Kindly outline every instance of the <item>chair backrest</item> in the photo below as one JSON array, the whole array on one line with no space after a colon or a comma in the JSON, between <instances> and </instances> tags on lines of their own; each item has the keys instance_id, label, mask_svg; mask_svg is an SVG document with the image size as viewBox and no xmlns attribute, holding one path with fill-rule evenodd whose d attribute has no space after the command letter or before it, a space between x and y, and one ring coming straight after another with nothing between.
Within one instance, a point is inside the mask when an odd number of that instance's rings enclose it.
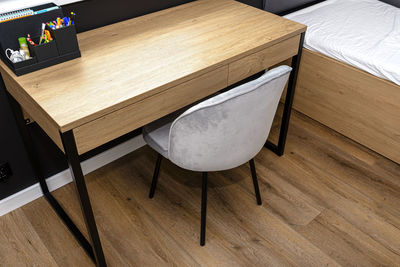
<instances>
[{"instance_id":1,"label":"chair backrest","mask_svg":"<svg viewBox=\"0 0 400 267\"><path fill-rule=\"evenodd\" d=\"M168 158L177 165L183 168L195 171L219 171L234 168L245 163L257 155L267 140L282 92L292 69L287 66L281 66L266 72L263 76L255 80L208 99L190 108L175 120L170 128Z\"/></svg>"}]
</instances>

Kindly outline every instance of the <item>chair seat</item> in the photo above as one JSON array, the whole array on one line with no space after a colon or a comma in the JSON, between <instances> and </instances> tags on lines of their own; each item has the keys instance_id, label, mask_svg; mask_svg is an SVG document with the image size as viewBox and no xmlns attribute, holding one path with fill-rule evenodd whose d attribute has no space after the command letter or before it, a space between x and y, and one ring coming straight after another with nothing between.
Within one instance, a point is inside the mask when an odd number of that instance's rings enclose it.
<instances>
[{"instance_id":1,"label":"chair seat","mask_svg":"<svg viewBox=\"0 0 400 267\"><path fill-rule=\"evenodd\" d=\"M166 116L143 127L143 137L147 144L159 153L164 157L168 159L169 139L169 134L171 126L173 122L183 111L179 112L176 112Z\"/></svg>"},{"instance_id":2,"label":"chair seat","mask_svg":"<svg viewBox=\"0 0 400 267\"><path fill-rule=\"evenodd\" d=\"M168 155L169 145L169 135L171 126L175 119L179 117L182 114L188 109L204 100L202 99L183 108L178 110L155 121L143 127L143 132L142 130L143 137L146 143L165 158L169 159ZM205 98L207 99L217 95L217 93Z\"/></svg>"}]
</instances>

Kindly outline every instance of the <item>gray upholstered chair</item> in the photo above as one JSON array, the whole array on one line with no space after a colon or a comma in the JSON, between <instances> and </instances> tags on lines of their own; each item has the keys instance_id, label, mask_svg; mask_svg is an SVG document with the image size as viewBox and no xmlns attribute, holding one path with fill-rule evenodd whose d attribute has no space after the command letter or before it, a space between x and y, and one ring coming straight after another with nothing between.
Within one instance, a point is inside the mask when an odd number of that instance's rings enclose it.
<instances>
[{"instance_id":1,"label":"gray upholstered chair","mask_svg":"<svg viewBox=\"0 0 400 267\"><path fill-rule=\"evenodd\" d=\"M210 98L190 108L180 115L172 114L148 125L143 128L143 136L148 145L159 153L155 169L149 197L153 198L159 174L162 158L165 157L175 164L185 169L203 173L202 184L201 238L200 243L203 247L205 241L207 187L207 172L228 170L239 166L249 161L258 205L262 204L260 195L254 162L253 158L258 154L267 140L279 101L291 71L289 66L281 66L267 72L260 78Z\"/></svg>"}]
</instances>

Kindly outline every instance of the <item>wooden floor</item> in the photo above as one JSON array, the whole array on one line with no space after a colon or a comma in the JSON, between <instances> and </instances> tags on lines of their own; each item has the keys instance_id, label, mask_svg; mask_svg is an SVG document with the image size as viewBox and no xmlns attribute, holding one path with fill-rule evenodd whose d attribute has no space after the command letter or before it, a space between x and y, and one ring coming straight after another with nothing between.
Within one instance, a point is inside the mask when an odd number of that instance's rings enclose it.
<instances>
[{"instance_id":1,"label":"wooden floor","mask_svg":"<svg viewBox=\"0 0 400 267\"><path fill-rule=\"evenodd\" d=\"M256 163L264 206L257 206L253 192L249 166L245 165L234 170L211 174L209 178L210 187L208 201L207 242L205 247L199 247L200 213L200 175L182 170L165 161L163 165L155 197L152 201L147 197L156 155L151 149L145 147L94 172L86 177L107 261L110 266L335 266L400 266L400 166L358 145L305 117L295 112L291 125L285 156L280 158L264 148L256 158ZM43 198L0 218L0 266L91 266L91 262ZM83 227L78 204L70 199L74 194L73 187L69 185L55 192L57 197L69 211L72 217ZM271 135L277 137L276 126Z\"/></svg>"}]
</instances>

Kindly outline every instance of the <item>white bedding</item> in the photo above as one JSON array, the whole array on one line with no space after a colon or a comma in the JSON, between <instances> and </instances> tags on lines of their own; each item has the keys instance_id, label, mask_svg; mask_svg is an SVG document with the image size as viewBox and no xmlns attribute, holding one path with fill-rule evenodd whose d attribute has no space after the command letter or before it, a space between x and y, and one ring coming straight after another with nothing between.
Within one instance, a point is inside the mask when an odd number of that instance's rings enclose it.
<instances>
[{"instance_id":1,"label":"white bedding","mask_svg":"<svg viewBox=\"0 0 400 267\"><path fill-rule=\"evenodd\" d=\"M287 18L304 24L308 26L304 46L308 49L318 52L368 72L374 75L392 81L400 86L400 9L376 0L329 0L321 3L285 16Z\"/></svg>"}]
</instances>

